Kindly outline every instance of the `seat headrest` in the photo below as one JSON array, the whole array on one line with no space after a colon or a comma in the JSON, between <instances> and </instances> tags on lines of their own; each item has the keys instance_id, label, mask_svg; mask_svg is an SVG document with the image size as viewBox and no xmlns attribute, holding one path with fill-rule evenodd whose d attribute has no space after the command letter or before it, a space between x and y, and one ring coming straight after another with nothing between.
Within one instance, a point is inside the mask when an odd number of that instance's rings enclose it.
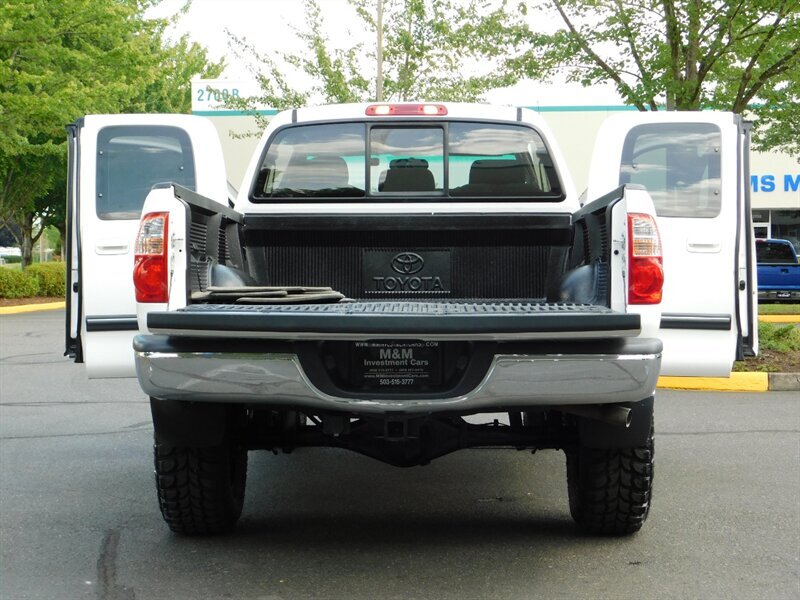
<instances>
[{"instance_id":1,"label":"seat headrest","mask_svg":"<svg viewBox=\"0 0 800 600\"><path fill-rule=\"evenodd\" d=\"M395 192L399 191L414 192L435 191L435 181L432 172L425 167L419 166L403 166L389 169L386 174L386 178L383 184L381 191L388 192Z\"/></svg>"},{"instance_id":2,"label":"seat headrest","mask_svg":"<svg viewBox=\"0 0 800 600\"><path fill-rule=\"evenodd\" d=\"M513 160L488 160L477 160L473 162L470 169L469 184L490 184L497 185L526 183L532 178L528 176L531 172L529 167L523 163Z\"/></svg>"},{"instance_id":3,"label":"seat headrest","mask_svg":"<svg viewBox=\"0 0 800 600\"><path fill-rule=\"evenodd\" d=\"M334 155L319 155L295 161L290 161L283 179L279 183L279 188L287 188L313 190L347 187L349 183L349 173L346 162L342 157Z\"/></svg>"},{"instance_id":4,"label":"seat headrest","mask_svg":"<svg viewBox=\"0 0 800 600\"><path fill-rule=\"evenodd\" d=\"M428 160L409 157L410 158L404 158L391 160L389 164L389 169L402 168L423 168L427 169L429 166Z\"/></svg>"}]
</instances>

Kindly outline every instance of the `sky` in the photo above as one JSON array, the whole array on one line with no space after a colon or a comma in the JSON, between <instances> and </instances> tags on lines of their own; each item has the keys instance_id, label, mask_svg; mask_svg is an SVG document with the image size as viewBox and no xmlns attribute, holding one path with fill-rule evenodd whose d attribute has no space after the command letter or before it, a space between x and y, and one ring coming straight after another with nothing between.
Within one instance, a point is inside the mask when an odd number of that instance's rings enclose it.
<instances>
[{"instance_id":1,"label":"sky","mask_svg":"<svg viewBox=\"0 0 800 600\"><path fill-rule=\"evenodd\" d=\"M301 52L305 47L296 36L295 29L304 28L305 18L302 0L193 0L187 13L181 16L172 31L176 37L185 34L208 49L211 59L226 58L226 69L221 78L239 81L252 78L245 64L235 56L229 46L229 39L226 30L246 39L261 53ZM575 105L620 105L621 101L612 87L595 86L591 88L583 88L577 84L548 85L530 81L524 81L511 88L489 92L485 98L492 103L532 106ZM353 39L371 43L372 32L350 30L349 25L361 23L347 0L319 0L324 20L323 26L333 44L345 46ZM149 14L155 17L170 17L178 13L185 0L163 0Z\"/></svg>"}]
</instances>

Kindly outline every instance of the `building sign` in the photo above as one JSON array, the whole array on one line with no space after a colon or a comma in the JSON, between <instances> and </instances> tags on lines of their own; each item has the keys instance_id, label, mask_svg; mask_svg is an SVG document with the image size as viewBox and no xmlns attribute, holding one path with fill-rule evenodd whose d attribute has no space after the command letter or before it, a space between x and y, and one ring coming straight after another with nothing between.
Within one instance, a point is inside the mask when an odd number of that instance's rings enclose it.
<instances>
[{"instance_id":1,"label":"building sign","mask_svg":"<svg viewBox=\"0 0 800 600\"><path fill-rule=\"evenodd\" d=\"M242 114L244 108L233 103L237 100L248 99L254 100L255 110L266 111L272 114L276 112L256 101L262 93L258 84L255 80L199 79L191 81L192 95L192 113L209 116L222 116L226 114Z\"/></svg>"},{"instance_id":2,"label":"building sign","mask_svg":"<svg viewBox=\"0 0 800 600\"><path fill-rule=\"evenodd\" d=\"M778 191L781 192L800 192L800 173L793 174L787 173L782 174L765 174L761 175L755 174L751 175L750 179L751 189L754 192L769 193Z\"/></svg>"}]
</instances>

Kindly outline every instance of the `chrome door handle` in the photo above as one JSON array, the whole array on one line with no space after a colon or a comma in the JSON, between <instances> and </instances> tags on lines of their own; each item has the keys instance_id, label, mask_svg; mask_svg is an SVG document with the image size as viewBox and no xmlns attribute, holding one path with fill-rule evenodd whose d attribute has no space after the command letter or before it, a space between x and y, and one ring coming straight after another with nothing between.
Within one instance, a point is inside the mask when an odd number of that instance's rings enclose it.
<instances>
[{"instance_id":1,"label":"chrome door handle","mask_svg":"<svg viewBox=\"0 0 800 600\"><path fill-rule=\"evenodd\" d=\"M687 240L687 249L689 252L700 253L719 253L721 250L721 244L718 242L704 242Z\"/></svg>"},{"instance_id":2,"label":"chrome door handle","mask_svg":"<svg viewBox=\"0 0 800 600\"><path fill-rule=\"evenodd\" d=\"M97 244L95 248L96 253L100 255L116 255L127 254L129 250L129 243L110 241L109 242Z\"/></svg>"}]
</instances>

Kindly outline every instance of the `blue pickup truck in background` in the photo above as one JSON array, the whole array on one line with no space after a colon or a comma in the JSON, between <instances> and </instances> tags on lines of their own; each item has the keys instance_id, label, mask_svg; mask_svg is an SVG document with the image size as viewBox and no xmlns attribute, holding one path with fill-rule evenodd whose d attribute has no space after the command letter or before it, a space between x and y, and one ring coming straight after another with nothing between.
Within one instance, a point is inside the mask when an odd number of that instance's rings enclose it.
<instances>
[{"instance_id":1,"label":"blue pickup truck in background","mask_svg":"<svg viewBox=\"0 0 800 600\"><path fill-rule=\"evenodd\" d=\"M800 301L800 266L795 248L790 241L777 239L756 239L758 295L760 301Z\"/></svg>"}]
</instances>

